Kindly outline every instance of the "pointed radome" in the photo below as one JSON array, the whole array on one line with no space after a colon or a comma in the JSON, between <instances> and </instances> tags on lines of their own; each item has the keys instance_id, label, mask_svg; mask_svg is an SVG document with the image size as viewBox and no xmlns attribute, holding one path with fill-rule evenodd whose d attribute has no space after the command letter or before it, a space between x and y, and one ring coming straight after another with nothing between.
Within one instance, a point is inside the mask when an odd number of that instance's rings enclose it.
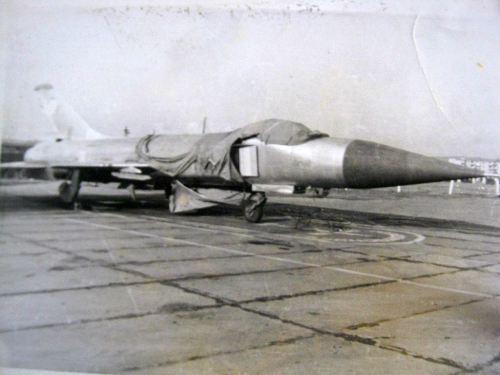
<instances>
[{"instance_id":1,"label":"pointed radome","mask_svg":"<svg viewBox=\"0 0 500 375\"><path fill-rule=\"evenodd\" d=\"M483 173L478 170L457 165L445 161L377 143L359 140L354 140L347 147L344 155L343 172L346 185L350 188L372 188L445 181L477 177Z\"/></svg>"}]
</instances>

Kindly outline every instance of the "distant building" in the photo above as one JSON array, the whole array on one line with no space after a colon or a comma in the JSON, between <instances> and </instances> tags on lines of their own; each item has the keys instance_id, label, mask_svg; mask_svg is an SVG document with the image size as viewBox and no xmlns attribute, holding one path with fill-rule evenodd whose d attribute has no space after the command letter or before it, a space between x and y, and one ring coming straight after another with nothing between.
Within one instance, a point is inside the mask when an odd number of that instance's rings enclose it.
<instances>
[{"instance_id":1,"label":"distant building","mask_svg":"<svg viewBox=\"0 0 500 375\"><path fill-rule=\"evenodd\" d=\"M453 158L448 158L448 162L471 168L481 169L484 173L493 174L500 174L500 160L498 159L469 158L461 157L451 157Z\"/></svg>"}]
</instances>

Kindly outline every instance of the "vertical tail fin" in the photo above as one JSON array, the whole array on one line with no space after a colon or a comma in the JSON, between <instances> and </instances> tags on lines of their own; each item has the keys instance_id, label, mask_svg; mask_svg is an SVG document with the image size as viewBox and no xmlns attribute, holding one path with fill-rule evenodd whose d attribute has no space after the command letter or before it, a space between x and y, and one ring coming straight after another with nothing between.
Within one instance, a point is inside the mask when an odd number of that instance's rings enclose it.
<instances>
[{"instance_id":1,"label":"vertical tail fin","mask_svg":"<svg viewBox=\"0 0 500 375\"><path fill-rule=\"evenodd\" d=\"M49 84L42 84L35 87L34 90L38 92L40 97L43 112L51 122L57 132L57 138L70 139L98 139L107 138L109 137L96 131L66 102L57 96L54 91L53 86Z\"/></svg>"}]
</instances>

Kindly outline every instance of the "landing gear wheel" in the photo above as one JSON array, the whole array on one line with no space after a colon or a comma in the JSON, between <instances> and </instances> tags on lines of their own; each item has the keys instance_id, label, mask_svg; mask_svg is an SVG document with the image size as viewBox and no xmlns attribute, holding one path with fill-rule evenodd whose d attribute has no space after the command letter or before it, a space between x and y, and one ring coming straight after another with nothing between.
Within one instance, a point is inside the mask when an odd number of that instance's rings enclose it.
<instances>
[{"instance_id":1,"label":"landing gear wheel","mask_svg":"<svg viewBox=\"0 0 500 375\"><path fill-rule=\"evenodd\" d=\"M254 193L245 201L244 206L244 211L245 219L249 222L253 223L257 223L261 221L263 214L264 204L266 203L267 199L263 193Z\"/></svg>"},{"instance_id":2,"label":"landing gear wheel","mask_svg":"<svg viewBox=\"0 0 500 375\"><path fill-rule=\"evenodd\" d=\"M328 188L313 188L313 190L315 197L320 198L324 198L328 196L330 189Z\"/></svg>"},{"instance_id":3,"label":"landing gear wheel","mask_svg":"<svg viewBox=\"0 0 500 375\"><path fill-rule=\"evenodd\" d=\"M80 170L73 170L71 173L71 182L66 181L62 182L59 188L59 192L61 200L65 203L74 203L78 195L79 190L81 181L80 174Z\"/></svg>"}]
</instances>

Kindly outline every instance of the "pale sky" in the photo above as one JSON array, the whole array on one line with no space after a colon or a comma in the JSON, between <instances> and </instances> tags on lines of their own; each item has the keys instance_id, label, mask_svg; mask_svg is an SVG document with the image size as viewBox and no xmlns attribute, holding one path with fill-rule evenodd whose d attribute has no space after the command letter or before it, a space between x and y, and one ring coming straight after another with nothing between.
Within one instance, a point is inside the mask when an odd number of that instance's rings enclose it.
<instances>
[{"instance_id":1,"label":"pale sky","mask_svg":"<svg viewBox=\"0 0 500 375\"><path fill-rule=\"evenodd\" d=\"M33 87L49 82L81 116L99 132L121 137L126 125L135 137L155 132L177 133L200 131L206 116L208 131L228 131L252 122L269 118L282 118L297 121L336 137L365 139L434 156L457 155L500 158L500 3L496 0L408 0L312 2L260 1L98 1L0 0L2 56L1 89L3 104L3 138L33 139L42 137L51 131L50 124L42 114Z\"/></svg>"}]
</instances>

